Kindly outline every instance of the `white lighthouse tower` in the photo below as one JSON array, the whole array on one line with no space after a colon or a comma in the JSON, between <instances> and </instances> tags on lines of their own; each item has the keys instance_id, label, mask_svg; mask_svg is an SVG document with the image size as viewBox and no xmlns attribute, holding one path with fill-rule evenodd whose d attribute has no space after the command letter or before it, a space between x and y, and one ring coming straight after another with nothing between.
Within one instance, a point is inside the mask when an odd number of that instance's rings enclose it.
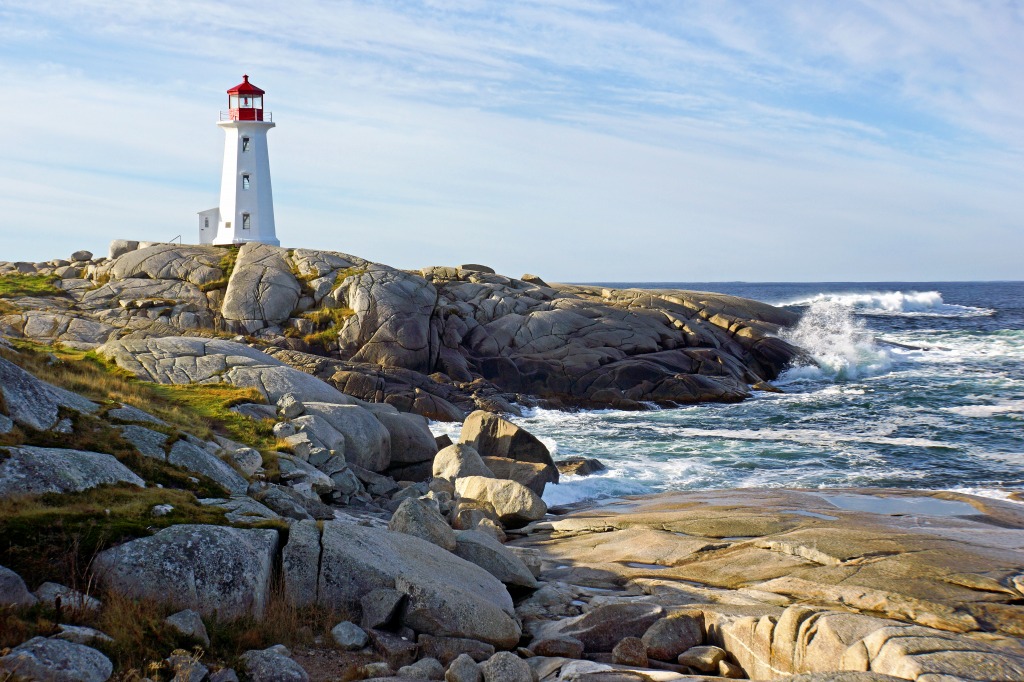
<instances>
[{"instance_id":1,"label":"white lighthouse tower","mask_svg":"<svg viewBox=\"0 0 1024 682\"><path fill-rule=\"evenodd\" d=\"M221 245L253 242L280 245L276 236L267 139L267 132L275 126L270 113L264 111L264 91L250 83L246 74L242 83L228 90L228 112L221 112L218 124L226 132L219 207L199 212L200 232L200 243Z\"/></svg>"}]
</instances>

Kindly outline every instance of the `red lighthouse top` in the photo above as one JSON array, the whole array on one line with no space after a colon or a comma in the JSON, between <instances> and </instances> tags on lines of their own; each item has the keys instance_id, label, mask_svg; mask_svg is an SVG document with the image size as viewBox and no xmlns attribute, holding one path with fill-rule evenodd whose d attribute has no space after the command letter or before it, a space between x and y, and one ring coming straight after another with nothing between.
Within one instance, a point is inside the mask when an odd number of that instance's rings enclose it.
<instances>
[{"instance_id":1,"label":"red lighthouse top","mask_svg":"<svg viewBox=\"0 0 1024 682\"><path fill-rule=\"evenodd\" d=\"M237 121L264 121L263 98L265 91L251 84L248 79L248 75L243 75L243 82L228 90L229 100L229 119Z\"/></svg>"}]
</instances>

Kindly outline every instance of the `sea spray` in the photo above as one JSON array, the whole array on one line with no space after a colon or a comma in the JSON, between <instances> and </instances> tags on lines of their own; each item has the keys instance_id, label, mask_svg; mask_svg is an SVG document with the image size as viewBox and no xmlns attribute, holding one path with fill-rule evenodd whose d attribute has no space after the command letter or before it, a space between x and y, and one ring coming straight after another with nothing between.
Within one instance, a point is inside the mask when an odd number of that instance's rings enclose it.
<instances>
[{"instance_id":1,"label":"sea spray","mask_svg":"<svg viewBox=\"0 0 1024 682\"><path fill-rule=\"evenodd\" d=\"M781 333L784 339L806 350L817 363L817 367L809 366L795 367L785 372L780 378L779 383L830 379L842 381L872 376L888 371L892 363L890 353L877 345L862 320L855 318L850 307L834 299L821 298L812 302L795 328Z\"/></svg>"},{"instance_id":2,"label":"sea spray","mask_svg":"<svg viewBox=\"0 0 1024 682\"><path fill-rule=\"evenodd\" d=\"M919 317L972 317L993 315L996 311L990 308L959 305L946 303L939 291L876 291L874 292L839 293L819 293L814 296L780 303L785 306L809 306L823 302L833 302L853 309L856 313L875 316L884 315Z\"/></svg>"}]
</instances>

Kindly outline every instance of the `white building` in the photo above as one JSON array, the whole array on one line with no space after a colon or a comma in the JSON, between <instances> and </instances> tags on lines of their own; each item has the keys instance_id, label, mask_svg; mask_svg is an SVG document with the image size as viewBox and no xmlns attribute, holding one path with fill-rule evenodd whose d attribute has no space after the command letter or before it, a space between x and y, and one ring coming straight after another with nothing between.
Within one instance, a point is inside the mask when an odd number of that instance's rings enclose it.
<instances>
[{"instance_id":1,"label":"white building","mask_svg":"<svg viewBox=\"0 0 1024 682\"><path fill-rule=\"evenodd\" d=\"M237 244L252 242L280 245L276 236L267 137L267 133L274 125L270 112L264 112L263 101L264 91L249 83L247 74L242 83L227 91L229 98L229 110L221 113L218 125L226 132L219 207L199 212L200 244Z\"/></svg>"}]
</instances>

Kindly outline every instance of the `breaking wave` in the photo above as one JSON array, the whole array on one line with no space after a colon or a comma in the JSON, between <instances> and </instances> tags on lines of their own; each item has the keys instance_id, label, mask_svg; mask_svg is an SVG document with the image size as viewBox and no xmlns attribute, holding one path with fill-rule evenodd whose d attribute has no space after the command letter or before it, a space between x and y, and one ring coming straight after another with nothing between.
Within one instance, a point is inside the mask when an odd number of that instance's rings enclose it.
<instances>
[{"instance_id":1,"label":"breaking wave","mask_svg":"<svg viewBox=\"0 0 1024 682\"><path fill-rule=\"evenodd\" d=\"M992 309L944 303L941 292L935 291L917 292L890 291L886 292L856 293L820 293L812 297L780 303L784 306L811 306L816 303L829 302L847 307L860 314L869 315L900 315L926 317L976 317L993 315L996 311Z\"/></svg>"},{"instance_id":2,"label":"breaking wave","mask_svg":"<svg viewBox=\"0 0 1024 682\"><path fill-rule=\"evenodd\" d=\"M855 318L849 306L832 299L822 298L811 303L795 328L780 333L784 339L806 350L818 365L795 366L782 374L777 383L783 384L804 381L814 381L823 379L848 380L874 376L888 371L892 365L891 353L877 345L862 320Z\"/></svg>"}]
</instances>

